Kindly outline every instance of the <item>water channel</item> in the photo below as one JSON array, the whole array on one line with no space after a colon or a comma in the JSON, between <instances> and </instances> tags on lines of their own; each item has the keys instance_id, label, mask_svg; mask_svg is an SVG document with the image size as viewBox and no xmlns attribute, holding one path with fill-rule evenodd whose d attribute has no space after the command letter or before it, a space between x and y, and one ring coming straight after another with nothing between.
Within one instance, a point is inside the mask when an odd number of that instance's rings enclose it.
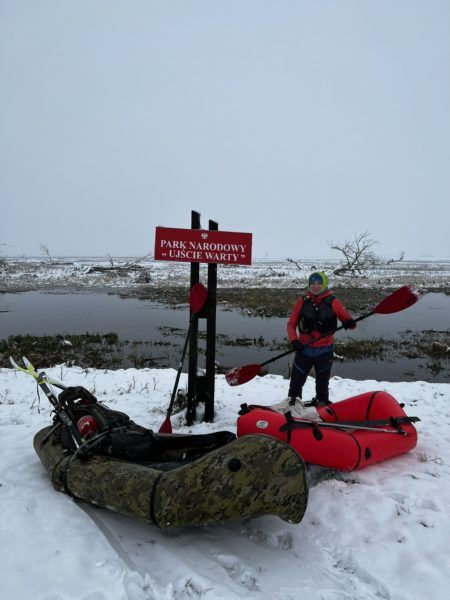
<instances>
[{"instance_id":1,"label":"water channel","mask_svg":"<svg viewBox=\"0 0 450 600\"><path fill-rule=\"evenodd\" d=\"M71 334L116 332L121 340L143 343L141 351L150 353L159 367L177 367L189 320L189 309L188 305L173 307L136 299L124 299L115 294L84 293L53 294L37 292L15 294L0 294L0 340L12 335L29 334L37 336L63 334L70 339ZM219 306L217 313L217 362L224 368L264 361L286 350L286 318L269 318L247 315L242 312ZM352 338L363 339L383 338L390 340L425 331L447 332L450 337L450 295L430 293L414 306L393 315L375 315L361 322L355 332L338 332L336 341ZM370 379L393 381L421 380L439 382L450 382L450 359L443 360L444 367L437 373L430 368L430 358L394 357L382 360L335 361L332 374L355 379ZM293 354L270 364L270 372L288 376ZM133 366L125 353L120 367ZM200 320L199 331L205 332L206 321Z\"/></svg>"}]
</instances>

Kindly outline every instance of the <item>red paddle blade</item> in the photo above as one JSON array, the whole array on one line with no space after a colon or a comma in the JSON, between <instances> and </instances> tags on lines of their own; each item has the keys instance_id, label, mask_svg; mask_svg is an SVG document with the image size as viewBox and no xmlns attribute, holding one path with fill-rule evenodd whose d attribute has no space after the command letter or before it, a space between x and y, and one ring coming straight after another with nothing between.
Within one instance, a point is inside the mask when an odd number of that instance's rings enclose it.
<instances>
[{"instance_id":1,"label":"red paddle blade","mask_svg":"<svg viewBox=\"0 0 450 600\"><path fill-rule=\"evenodd\" d=\"M190 291L189 298L189 302L192 313L198 313L203 306L207 298L207 290L201 283L197 283L192 286Z\"/></svg>"},{"instance_id":2,"label":"red paddle blade","mask_svg":"<svg viewBox=\"0 0 450 600\"><path fill-rule=\"evenodd\" d=\"M171 423L170 418L166 418L164 422L162 424L159 430L159 433L171 434L172 432L172 427Z\"/></svg>"},{"instance_id":3,"label":"red paddle blade","mask_svg":"<svg viewBox=\"0 0 450 600\"><path fill-rule=\"evenodd\" d=\"M415 304L423 295L423 291L411 286L403 286L384 299L375 307L374 312L377 314L389 314L401 311Z\"/></svg>"},{"instance_id":4,"label":"red paddle blade","mask_svg":"<svg viewBox=\"0 0 450 600\"><path fill-rule=\"evenodd\" d=\"M259 364L251 364L240 367L237 367L227 372L225 376L227 383L231 386L235 386L244 384L252 379L260 373L261 367Z\"/></svg>"}]
</instances>

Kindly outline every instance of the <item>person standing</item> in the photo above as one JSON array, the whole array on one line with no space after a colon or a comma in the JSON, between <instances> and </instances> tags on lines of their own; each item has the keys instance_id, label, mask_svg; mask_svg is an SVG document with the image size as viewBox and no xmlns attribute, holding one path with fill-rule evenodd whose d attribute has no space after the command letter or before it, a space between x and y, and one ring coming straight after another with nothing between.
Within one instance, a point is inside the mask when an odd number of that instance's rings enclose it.
<instances>
[{"instance_id":1,"label":"person standing","mask_svg":"<svg viewBox=\"0 0 450 600\"><path fill-rule=\"evenodd\" d=\"M287 325L288 338L293 348L296 352L293 364L289 387L288 398L272 408L280 412L290 410L293 416L312 417L316 416L315 406L323 406L329 403L329 381L331 373L333 358L334 331L337 327L337 319L341 322L345 329L353 329L357 326L352 316L328 288L328 277L322 272L314 272L309 276L307 293L299 298L292 309ZM313 401L305 404L302 400L302 390L308 375L313 366L316 376L315 385L316 395Z\"/></svg>"}]
</instances>

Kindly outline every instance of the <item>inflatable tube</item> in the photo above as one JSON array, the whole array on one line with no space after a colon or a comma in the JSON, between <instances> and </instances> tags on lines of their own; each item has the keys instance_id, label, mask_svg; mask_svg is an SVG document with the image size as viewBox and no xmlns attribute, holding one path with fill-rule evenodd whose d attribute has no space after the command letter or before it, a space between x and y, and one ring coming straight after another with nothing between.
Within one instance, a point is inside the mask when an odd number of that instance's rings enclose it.
<instances>
[{"instance_id":1,"label":"inflatable tube","mask_svg":"<svg viewBox=\"0 0 450 600\"><path fill-rule=\"evenodd\" d=\"M417 445L417 433L415 427L409 423L400 426L405 434L396 434L396 427L388 424L378 428L390 430L392 433L319 427L308 427L280 432L281 427L287 423L286 417L267 408L259 407L249 407L249 411L238 418L237 433L239 438L250 434L263 433L290 444L296 450L301 454L305 462L339 470L350 471L363 468L407 452ZM384 391L376 391L361 394L317 410L323 421L337 424L344 421L371 421L384 420L388 421L392 417L405 417L405 413L394 397Z\"/></svg>"},{"instance_id":2,"label":"inflatable tube","mask_svg":"<svg viewBox=\"0 0 450 600\"><path fill-rule=\"evenodd\" d=\"M169 528L227 521L270 514L292 523L300 522L306 510L308 491L304 461L292 447L274 438L263 435L250 435L233 441L213 451L206 450L203 455L187 463L181 460L184 455L179 439L184 437L189 448L198 436L179 436L176 443L179 462L175 462L173 454L167 461L149 464L131 462L98 454L84 458L65 448L49 426L36 433L33 446L49 475L55 489L94 504L156 525L161 528ZM178 436L167 436L169 441Z\"/></svg>"}]
</instances>

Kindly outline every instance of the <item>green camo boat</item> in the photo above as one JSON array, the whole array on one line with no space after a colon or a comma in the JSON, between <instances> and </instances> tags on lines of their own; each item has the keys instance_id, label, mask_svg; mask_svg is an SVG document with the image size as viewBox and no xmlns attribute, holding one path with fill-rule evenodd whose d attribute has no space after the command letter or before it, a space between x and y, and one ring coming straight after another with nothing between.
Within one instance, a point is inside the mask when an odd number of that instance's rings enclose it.
<instances>
[{"instance_id":1,"label":"green camo boat","mask_svg":"<svg viewBox=\"0 0 450 600\"><path fill-rule=\"evenodd\" d=\"M170 528L238 520L265 515L275 515L291 523L300 523L306 509L308 494L305 465L300 455L284 442L264 435L249 435L238 439L230 432L221 432L205 435L174 435L154 434L146 429L157 449L154 460L133 461L98 453L82 456L64 445L56 428L46 427L37 433L34 439L34 447L50 477L54 488L73 497L164 528Z\"/></svg>"}]
</instances>

